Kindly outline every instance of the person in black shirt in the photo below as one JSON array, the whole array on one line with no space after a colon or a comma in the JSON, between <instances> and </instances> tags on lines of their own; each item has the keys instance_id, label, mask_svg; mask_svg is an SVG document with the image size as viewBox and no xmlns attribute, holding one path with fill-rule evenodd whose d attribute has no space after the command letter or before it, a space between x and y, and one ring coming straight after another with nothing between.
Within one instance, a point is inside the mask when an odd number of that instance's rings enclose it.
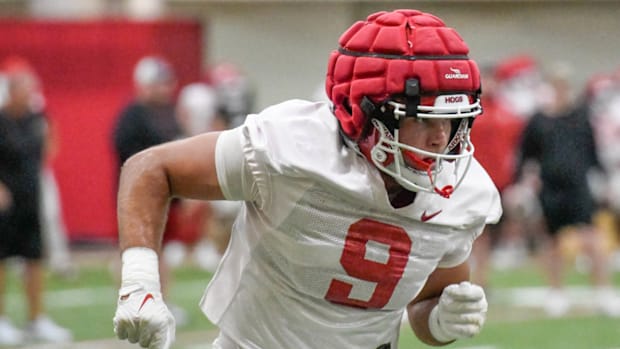
<instances>
[{"instance_id":1,"label":"person in black shirt","mask_svg":"<svg viewBox=\"0 0 620 349\"><path fill-rule=\"evenodd\" d=\"M121 112L114 129L113 139L119 167L132 155L149 147L179 138L182 132L175 117L174 93L176 88L176 79L170 66L162 57L148 56L139 61L134 71L135 97Z\"/></svg>"},{"instance_id":2,"label":"person in black shirt","mask_svg":"<svg viewBox=\"0 0 620 349\"><path fill-rule=\"evenodd\" d=\"M538 113L531 118L526 126L522 139L520 169L534 162L539 169L539 197L547 230L549 245L545 251L547 272L552 293L545 304L545 309L550 316L562 316L569 310L569 303L563 291L563 269L564 263L560 242L561 233L567 228L575 228L579 233L581 246L591 262L592 279L597 293L598 310L609 316L620 316L620 300L612 293L603 242L599 231L591 220L598 207L588 182L588 173L594 169L600 169L593 133L586 105L575 103L570 90L569 72L558 68L549 75L549 103Z\"/></svg>"},{"instance_id":3,"label":"person in black shirt","mask_svg":"<svg viewBox=\"0 0 620 349\"><path fill-rule=\"evenodd\" d=\"M43 266L43 248L40 217L40 177L47 130L45 116L40 112L34 112L32 101L38 90L38 80L34 72L26 62L13 60L6 69L8 97L5 104L0 111L0 293L6 289L6 261L12 257L22 257L25 261L25 274L24 278L28 309L28 325L23 333L12 325L5 313L4 303L0 297L0 344L18 345L28 336L36 340L55 342L70 341L72 337L70 332L56 324L44 314L42 295L44 289Z\"/></svg>"}]
</instances>

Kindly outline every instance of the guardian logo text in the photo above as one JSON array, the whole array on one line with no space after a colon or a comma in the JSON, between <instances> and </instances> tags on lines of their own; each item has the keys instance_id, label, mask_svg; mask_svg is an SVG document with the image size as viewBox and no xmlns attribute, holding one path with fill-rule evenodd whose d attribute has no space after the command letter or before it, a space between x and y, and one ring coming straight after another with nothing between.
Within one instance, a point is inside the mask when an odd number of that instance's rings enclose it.
<instances>
[{"instance_id":1,"label":"guardian logo text","mask_svg":"<svg viewBox=\"0 0 620 349\"><path fill-rule=\"evenodd\" d=\"M447 79L469 79L469 74L465 73L461 73L460 69L453 68L449 68L451 72L452 73L447 73L443 76Z\"/></svg>"}]
</instances>

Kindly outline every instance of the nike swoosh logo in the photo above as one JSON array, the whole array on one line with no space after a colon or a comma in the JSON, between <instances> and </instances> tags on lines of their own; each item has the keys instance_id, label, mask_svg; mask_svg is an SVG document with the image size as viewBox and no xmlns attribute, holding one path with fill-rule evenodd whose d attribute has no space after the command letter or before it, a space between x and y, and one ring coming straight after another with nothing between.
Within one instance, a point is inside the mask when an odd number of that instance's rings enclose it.
<instances>
[{"instance_id":1,"label":"nike swoosh logo","mask_svg":"<svg viewBox=\"0 0 620 349\"><path fill-rule=\"evenodd\" d=\"M427 216L426 210L422 213L421 217L421 221L424 222L425 222L433 218L438 215L443 211L441 210L437 211L431 214L428 214Z\"/></svg>"},{"instance_id":2,"label":"nike swoosh logo","mask_svg":"<svg viewBox=\"0 0 620 349\"><path fill-rule=\"evenodd\" d=\"M154 300L154 296L150 293L148 293L144 298L138 310L138 312L140 311L145 304L149 299Z\"/></svg>"}]
</instances>

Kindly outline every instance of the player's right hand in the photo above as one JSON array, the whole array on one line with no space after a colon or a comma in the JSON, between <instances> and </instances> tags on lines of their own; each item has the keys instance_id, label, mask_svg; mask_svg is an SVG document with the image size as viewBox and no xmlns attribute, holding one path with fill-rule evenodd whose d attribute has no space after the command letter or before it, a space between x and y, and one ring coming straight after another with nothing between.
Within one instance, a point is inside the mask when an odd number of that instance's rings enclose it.
<instances>
[{"instance_id":1,"label":"player's right hand","mask_svg":"<svg viewBox=\"0 0 620 349\"><path fill-rule=\"evenodd\" d=\"M122 340L126 339L131 343L139 343L140 347L151 349L169 349L175 337L175 321L173 316L167 307L163 300L160 292L147 291L141 286L137 284L132 286L125 286L120 289L117 309L113 320L115 334Z\"/></svg>"}]
</instances>

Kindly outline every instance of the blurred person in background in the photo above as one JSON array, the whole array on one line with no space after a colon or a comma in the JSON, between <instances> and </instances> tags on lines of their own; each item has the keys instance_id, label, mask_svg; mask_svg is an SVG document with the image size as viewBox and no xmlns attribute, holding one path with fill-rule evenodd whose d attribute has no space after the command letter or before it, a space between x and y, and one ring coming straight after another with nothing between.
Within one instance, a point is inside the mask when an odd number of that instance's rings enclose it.
<instances>
[{"instance_id":1,"label":"blurred person in background","mask_svg":"<svg viewBox=\"0 0 620 349\"><path fill-rule=\"evenodd\" d=\"M505 108L505 104L499 102L496 94L497 86L496 75L497 63L481 66L481 81L484 88L481 98L483 109L482 117L476 120L476 127L472 128L471 135L472 143L476 146L475 157L489 174L501 194L514 182L521 135L525 122L524 118L516 116L510 110ZM499 244L505 246L513 244L522 235L516 230L520 228L522 216L515 214L509 214L504 208L504 213L499 223L494 225L487 225L483 234L475 241L472 253L472 281L484 287L488 286L488 276L491 253L493 248Z\"/></svg>"},{"instance_id":2,"label":"blurred person in background","mask_svg":"<svg viewBox=\"0 0 620 349\"><path fill-rule=\"evenodd\" d=\"M603 173L593 176L594 188L598 188L597 193L605 209L603 216L603 226L608 230L613 245L614 251L611 265L614 270L620 271L620 212L620 153L617 149L620 149L620 70L615 74L611 73L597 74L589 79L586 89L586 101L591 117L599 158L604 169Z\"/></svg>"},{"instance_id":3,"label":"blurred person in background","mask_svg":"<svg viewBox=\"0 0 620 349\"><path fill-rule=\"evenodd\" d=\"M113 142L120 174L124 162L133 155L147 148L183 137L183 133L176 117L176 98L177 80L175 72L169 62L163 56L149 55L140 59L135 65L133 73L133 81L135 94L132 99L120 112L113 130ZM168 218L164 233L164 250L170 243L173 249L177 247L176 242L184 238L178 234L184 233L180 219L180 200L173 200L170 205ZM168 264L163 259L160 268L164 294L167 294L168 285L172 283L172 274ZM178 306L170 304L179 326L185 325L188 319L186 312Z\"/></svg>"},{"instance_id":4,"label":"blurred person in background","mask_svg":"<svg viewBox=\"0 0 620 349\"><path fill-rule=\"evenodd\" d=\"M67 279L71 279L76 277L78 270L77 265L72 261L68 234L63 215L63 211L58 184L52 165L59 151L59 133L57 129L57 125L53 119L47 118L47 137L41 177L41 217L45 256L49 267L50 271L59 276ZM35 110L43 108L42 102L36 102ZM43 101L42 94L37 94L34 100Z\"/></svg>"},{"instance_id":5,"label":"blurred person in background","mask_svg":"<svg viewBox=\"0 0 620 349\"><path fill-rule=\"evenodd\" d=\"M176 77L172 67L167 60L158 56L146 56L139 60L134 68L133 77L135 96L123 109L117 119L113 135L114 144L117 155L118 165L122 166L125 161L134 154L151 146L160 144L181 137L182 133L175 117L175 96L177 85Z\"/></svg>"},{"instance_id":6,"label":"blurred person in background","mask_svg":"<svg viewBox=\"0 0 620 349\"><path fill-rule=\"evenodd\" d=\"M503 108L509 110L513 115L521 118L526 121L540 111L541 105L549 99L547 87L544 83L543 74L541 68L535 58L528 54L518 54L501 59L496 66L494 75L496 82L496 96L497 102L501 104Z\"/></svg>"},{"instance_id":7,"label":"blurred person in background","mask_svg":"<svg viewBox=\"0 0 620 349\"><path fill-rule=\"evenodd\" d=\"M524 131L521 147L521 166L529 161L535 162L539 171L539 183L538 193L546 227L546 243L541 250L544 256L545 268L550 288L549 295L544 304L545 311L552 317L563 316L570 308L570 302L564 289L565 256L561 248L561 238L568 227L578 230L581 248L591 262L591 281L595 288L596 307L599 312L614 317L620 316L620 300L612 289L610 275L601 232L591 220L598 207L588 182L588 173L600 167L588 111L582 103L578 103L572 89L570 76L572 71L568 64L556 63L548 71L549 98L541 110L530 119Z\"/></svg>"},{"instance_id":8,"label":"blurred person in background","mask_svg":"<svg viewBox=\"0 0 620 349\"><path fill-rule=\"evenodd\" d=\"M205 83L215 91L216 110L208 126L209 131L222 131L236 127L242 124L247 115L253 111L255 95L251 82L238 66L230 62L223 61L209 67L206 74ZM194 254L194 259L201 268L214 272L229 243L232 225L241 205L239 201L222 201L213 201L209 203L209 217L203 230L204 236L196 247Z\"/></svg>"},{"instance_id":9,"label":"blurred person in background","mask_svg":"<svg viewBox=\"0 0 620 349\"><path fill-rule=\"evenodd\" d=\"M215 129L223 129L236 127L242 124L246 116L253 111L254 103L254 91L248 78L235 64L228 62L221 62L214 65L207 70L206 82L215 88L219 116L218 120L224 123Z\"/></svg>"},{"instance_id":10,"label":"blurred person in background","mask_svg":"<svg viewBox=\"0 0 620 349\"><path fill-rule=\"evenodd\" d=\"M197 200L182 199L182 216L187 230L192 231L185 235L192 236L193 257L198 266L206 270L214 272L228 245L232 223L240 206L240 202L230 201L215 201L209 202ZM185 135L189 137L212 131L221 131L229 129L231 118L222 112L226 110L221 104L216 89L212 86L204 82L197 82L186 85L181 89L177 103L177 116ZM185 255L187 245L177 248L177 256L172 258L179 259L181 254Z\"/></svg>"},{"instance_id":11,"label":"blurred person in background","mask_svg":"<svg viewBox=\"0 0 620 349\"><path fill-rule=\"evenodd\" d=\"M521 174L517 175L522 133L526 124L542 107L550 97L549 90L544 82L542 70L539 64L530 54L522 53L509 56L498 61L494 71L495 88L493 105L507 115L503 122L512 123L512 130L506 130L506 143L517 142L512 149L507 149L502 164L503 179L499 183L502 195L502 204L504 211L501 224L501 231L492 248L491 261L493 267L503 270L520 266L527 261L530 250L538 247L543 219L537 194L538 174L535 164L529 163L521 169ZM511 175L505 172L510 169L514 171ZM486 149L479 156L484 156Z\"/></svg>"},{"instance_id":12,"label":"blurred person in background","mask_svg":"<svg viewBox=\"0 0 620 349\"><path fill-rule=\"evenodd\" d=\"M41 226L44 245L44 257L51 272L62 277L69 278L75 277L77 269L72 261L67 231L65 226L61 201L58 185L52 164L59 151L58 133L53 119L46 118L47 137L40 181L41 197ZM32 90L31 99L31 107L34 113L45 111L45 98L40 89ZM8 98L8 82L5 75L0 73L0 106L4 105ZM7 58L8 65L15 65L30 69L27 62L18 57Z\"/></svg>"},{"instance_id":13,"label":"blurred person in background","mask_svg":"<svg viewBox=\"0 0 620 349\"><path fill-rule=\"evenodd\" d=\"M4 72L7 84L6 99L0 111L0 344L18 345L26 341L65 342L72 340L72 334L66 329L59 326L46 315L43 302L44 282L44 238L42 234L41 208L41 178L48 130L46 117L37 103L36 98L40 92L39 80L34 70L28 62L18 57L10 57L4 63ZM28 310L27 323L23 331L16 328L5 314L4 294L7 280L6 269L10 257L20 257L24 262L24 287Z\"/></svg>"},{"instance_id":14,"label":"blurred person in background","mask_svg":"<svg viewBox=\"0 0 620 349\"><path fill-rule=\"evenodd\" d=\"M181 88L177 100L175 114L184 137L191 137L209 131L217 113L216 97L215 90L210 86L201 82L195 82ZM164 250L164 258L168 263L170 267L178 267L199 243L205 244L206 239L202 242L202 238L207 236L205 228L211 215L210 204L204 201L186 199L180 199L179 204L180 235L183 239L169 242ZM208 247L202 251L203 258L212 260L215 267L219 261L219 256L214 246L208 242Z\"/></svg>"},{"instance_id":15,"label":"blurred person in background","mask_svg":"<svg viewBox=\"0 0 620 349\"><path fill-rule=\"evenodd\" d=\"M476 63L467 57L469 49L458 33L433 15L412 10L373 13L364 21L355 22L339 39L340 47L329 56L325 89L332 103L290 100L248 116L240 127L221 132L212 132L150 148L131 157L122 170L118 200L120 247L122 251L122 280L114 322L116 336L152 349L169 348L175 333L174 319L161 298L158 265L161 235L169 199L178 196L196 199L243 201L235 222L229 247L201 301L202 311L221 330L213 348L396 348L403 312L407 311L410 327L421 341L438 346L479 334L485 321L487 303L483 288L470 282L468 259L472 245L487 223L497 223L501 214L500 197L491 179L474 157L469 132L474 118L481 113L479 72Z\"/></svg>"},{"instance_id":16,"label":"blurred person in background","mask_svg":"<svg viewBox=\"0 0 620 349\"><path fill-rule=\"evenodd\" d=\"M46 117L46 136L44 158L40 179L41 199L41 226L43 241L45 261L52 273L65 278L72 278L76 276L77 268L72 261L68 233L64 221L62 205L58 185L52 164L59 151L58 131L53 119ZM42 113L45 109L45 98L39 87L31 92L31 107L34 113ZM6 58L5 69L32 69L27 62L19 57ZM4 105L8 98L8 82L5 75L0 73L0 106Z\"/></svg>"}]
</instances>

